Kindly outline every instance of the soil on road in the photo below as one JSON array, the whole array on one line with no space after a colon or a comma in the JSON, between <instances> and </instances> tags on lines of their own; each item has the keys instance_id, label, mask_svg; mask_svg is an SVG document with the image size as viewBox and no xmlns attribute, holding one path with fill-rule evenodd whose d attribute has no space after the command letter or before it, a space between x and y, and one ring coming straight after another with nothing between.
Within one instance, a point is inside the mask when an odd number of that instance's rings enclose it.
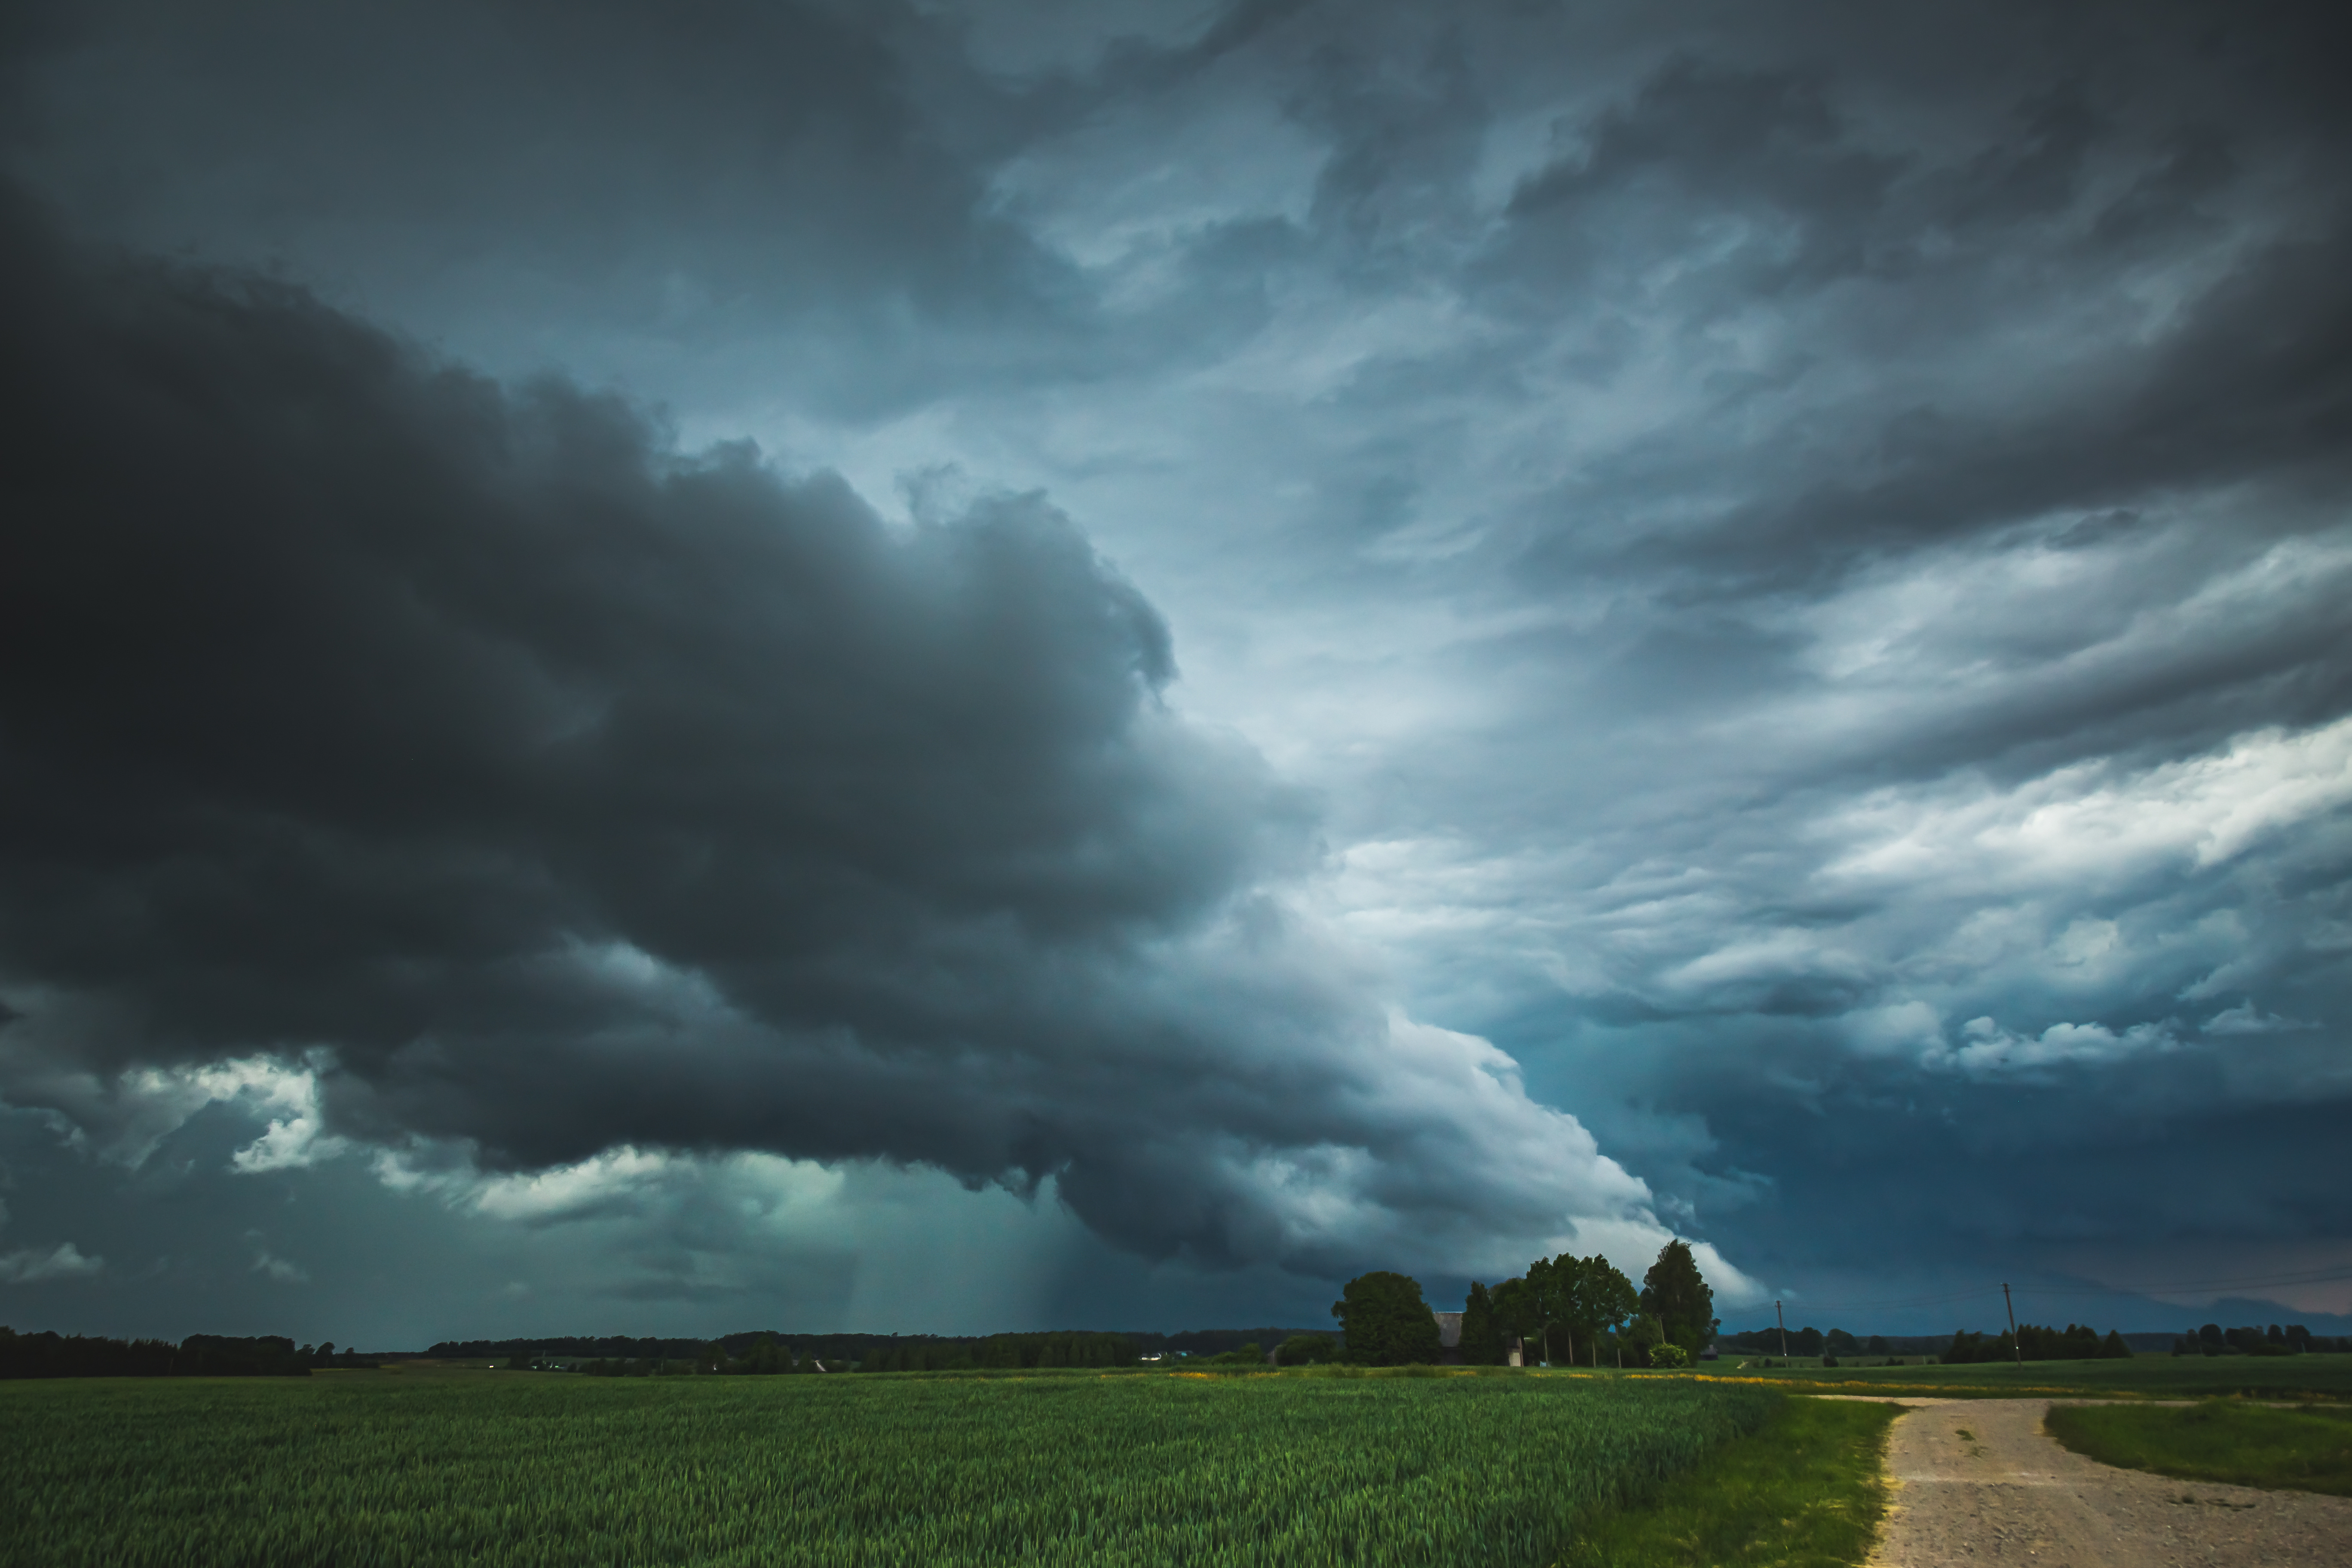
<instances>
[{"instance_id":1,"label":"soil on road","mask_svg":"<svg viewBox=\"0 0 2352 1568\"><path fill-rule=\"evenodd\" d=\"M1895 1486L1878 1548L1870 1560L1874 1568L1977 1568L1995 1564L2032 1564L2035 1568L2242 1568L2276 1564L2352 1568L2352 1499L2187 1481L2108 1467L2067 1451L2041 1429L2050 1400L1903 1401L1919 1406L1895 1420L1890 1436L1886 1468Z\"/></svg>"}]
</instances>

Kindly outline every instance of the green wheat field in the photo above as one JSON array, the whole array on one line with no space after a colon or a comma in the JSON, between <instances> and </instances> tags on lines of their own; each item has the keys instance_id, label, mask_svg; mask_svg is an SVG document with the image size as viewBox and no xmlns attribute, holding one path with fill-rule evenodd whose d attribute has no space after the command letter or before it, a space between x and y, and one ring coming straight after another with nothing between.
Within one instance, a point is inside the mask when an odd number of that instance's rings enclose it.
<instances>
[{"instance_id":1,"label":"green wheat field","mask_svg":"<svg viewBox=\"0 0 2352 1568\"><path fill-rule=\"evenodd\" d=\"M0 1384L0 1561L77 1564L665 1563L1206 1565L1549 1563L1572 1542L1579 1522L1607 1504L1641 1496L1769 1416L1780 1395L1753 1387L1539 1376L1100 1375L593 1379L551 1374L409 1371L284 1380L115 1380Z\"/></svg>"}]
</instances>

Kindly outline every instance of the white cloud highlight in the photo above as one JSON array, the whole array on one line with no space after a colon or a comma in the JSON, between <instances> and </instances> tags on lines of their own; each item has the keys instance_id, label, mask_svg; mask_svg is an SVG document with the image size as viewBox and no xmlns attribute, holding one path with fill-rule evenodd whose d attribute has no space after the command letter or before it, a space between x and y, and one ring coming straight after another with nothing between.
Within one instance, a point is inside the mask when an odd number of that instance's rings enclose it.
<instances>
[{"instance_id":1,"label":"white cloud highlight","mask_svg":"<svg viewBox=\"0 0 2352 1568\"><path fill-rule=\"evenodd\" d=\"M2318 1023L2264 1013L2249 998L2237 1006L2221 1011L2205 1021L2201 1027L2206 1034L2217 1036L2250 1036L2315 1031L2321 1026Z\"/></svg>"},{"instance_id":2,"label":"white cloud highlight","mask_svg":"<svg viewBox=\"0 0 2352 1568\"><path fill-rule=\"evenodd\" d=\"M2109 880L2158 866L2208 868L2231 860L2267 836L2352 803L2352 718L2298 733L2273 727L2239 735L2222 751L2126 773L2106 759L2071 764L2007 791L1978 784L1931 800L1898 788L1877 792L1831 820L1826 831L1864 845L1826 868L1830 881L2019 888Z\"/></svg>"},{"instance_id":3,"label":"white cloud highlight","mask_svg":"<svg viewBox=\"0 0 2352 1568\"><path fill-rule=\"evenodd\" d=\"M0 1284L34 1284L93 1278L105 1268L104 1258L84 1256L72 1242L64 1242L45 1255L37 1249L21 1250L0 1257Z\"/></svg>"},{"instance_id":4,"label":"white cloud highlight","mask_svg":"<svg viewBox=\"0 0 2352 1568\"><path fill-rule=\"evenodd\" d=\"M2105 1066L2145 1056L2168 1054L2181 1047L2168 1025L2147 1023L2131 1026L2119 1034L2102 1025L2053 1024L2038 1037L2021 1037L1988 1017L1978 1017L1962 1026L1962 1043L1956 1047L1939 1044L1921 1056L1921 1065L1932 1070L1952 1071L1978 1079L2033 1076L2062 1066Z\"/></svg>"}]
</instances>

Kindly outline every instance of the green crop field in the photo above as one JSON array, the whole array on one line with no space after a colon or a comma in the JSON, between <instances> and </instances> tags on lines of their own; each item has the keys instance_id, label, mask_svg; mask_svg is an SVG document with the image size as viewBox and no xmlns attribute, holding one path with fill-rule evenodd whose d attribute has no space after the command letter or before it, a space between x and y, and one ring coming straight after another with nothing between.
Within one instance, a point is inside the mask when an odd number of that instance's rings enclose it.
<instances>
[{"instance_id":1,"label":"green crop field","mask_svg":"<svg viewBox=\"0 0 2352 1568\"><path fill-rule=\"evenodd\" d=\"M334 1373L304 1380L116 1380L0 1384L0 1561L70 1564L740 1563L814 1564L1547 1564L1568 1545L1580 1515L1645 1491L1769 1416L1779 1395L1753 1386L1521 1374L1420 1377L1105 1375L587 1379L551 1373Z\"/></svg>"},{"instance_id":2,"label":"green crop field","mask_svg":"<svg viewBox=\"0 0 2352 1568\"><path fill-rule=\"evenodd\" d=\"M1882 1468L1888 1430L1903 1407L1886 1404L1799 1398L1787 1400L1765 1425L1711 1455L1696 1474L1662 1489L1662 1495L1633 1508L1601 1511L1559 1560L1561 1568L1849 1568L1868 1556L1885 1508L1887 1486Z\"/></svg>"},{"instance_id":3,"label":"green crop field","mask_svg":"<svg viewBox=\"0 0 2352 1568\"><path fill-rule=\"evenodd\" d=\"M2055 1406L2044 1423L2051 1434L2065 1447L2101 1462L2189 1479L2264 1488L2291 1489L2352 1496L2352 1410L2333 1406L2285 1409L2224 1401L2209 1401L2189 1407L2132 1405Z\"/></svg>"},{"instance_id":4,"label":"green crop field","mask_svg":"<svg viewBox=\"0 0 2352 1568\"><path fill-rule=\"evenodd\" d=\"M1791 1391L1977 1397L2028 1397L2071 1394L2106 1398L2196 1399L2226 1396L2269 1399L2352 1400L2352 1354L2307 1354L2284 1357L2181 1357L2143 1355L2126 1360L2063 1361L1919 1366L1823 1368L1811 1364L1769 1369L1731 1358L1709 1365L1706 1375L1784 1385Z\"/></svg>"}]
</instances>

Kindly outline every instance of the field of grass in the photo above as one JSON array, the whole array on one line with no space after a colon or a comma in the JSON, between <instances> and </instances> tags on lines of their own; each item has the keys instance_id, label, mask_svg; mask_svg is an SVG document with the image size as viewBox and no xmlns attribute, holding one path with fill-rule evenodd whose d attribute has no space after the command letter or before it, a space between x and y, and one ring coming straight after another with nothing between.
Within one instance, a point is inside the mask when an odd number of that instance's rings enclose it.
<instances>
[{"instance_id":1,"label":"field of grass","mask_svg":"<svg viewBox=\"0 0 2352 1568\"><path fill-rule=\"evenodd\" d=\"M2132 1405L2053 1406L2045 1421L2048 1431L2064 1447L2101 1462L2187 1479L2352 1496L2352 1409L2331 1407L2284 1409L2215 1400L2183 1408Z\"/></svg>"},{"instance_id":2,"label":"field of grass","mask_svg":"<svg viewBox=\"0 0 2352 1568\"><path fill-rule=\"evenodd\" d=\"M1560 1568L1845 1568L1865 1558L1886 1502L1882 1461L1888 1430L1901 1405L1791 1398L1756 1431L1727 1444L1687 1475L1665 1482L1638 1506L1601 1512L1560 1558Z\"/></svg>"},{"instance_id":3,"label":"field of grass","mask_svg":"<svg viewBox=\"0 0 2352 1568\"><path fill-rule=\"evenodd\" d=\"M613 1379L457 1371L326 1374L305 1380L119 1380L0 1384L0 1561L73 1564L269 1563L547 1564L585 1562L837 1564L1545 1564L1569 1547L1580 1518L1650 1489L1766 1419L1781 1401L1759 1386L1539 1376L1052 1375L997 1379L905 1376Z\"/></svg>"},{"instance_id":4,"label":"field of grass","mask_svg":"<svg viewBox=\"0 0 2352 1568\"><path fill-rule=\"evenodd\" d=\"M1974 1397L2032 1397L2070 1394L2103 1398L2196 1399L2230 1396L2313 1401L2352 1400L2352 1354L2308 1354L2290 1357L2183 1357L2141 1355L2127 1360L1973 1364L1825 1369L1813 1365L1765 1369L1730 1358L1708 1365L1704 1376L1755 1381L1801 1391Z\"/></svg>"}]
</instances>

